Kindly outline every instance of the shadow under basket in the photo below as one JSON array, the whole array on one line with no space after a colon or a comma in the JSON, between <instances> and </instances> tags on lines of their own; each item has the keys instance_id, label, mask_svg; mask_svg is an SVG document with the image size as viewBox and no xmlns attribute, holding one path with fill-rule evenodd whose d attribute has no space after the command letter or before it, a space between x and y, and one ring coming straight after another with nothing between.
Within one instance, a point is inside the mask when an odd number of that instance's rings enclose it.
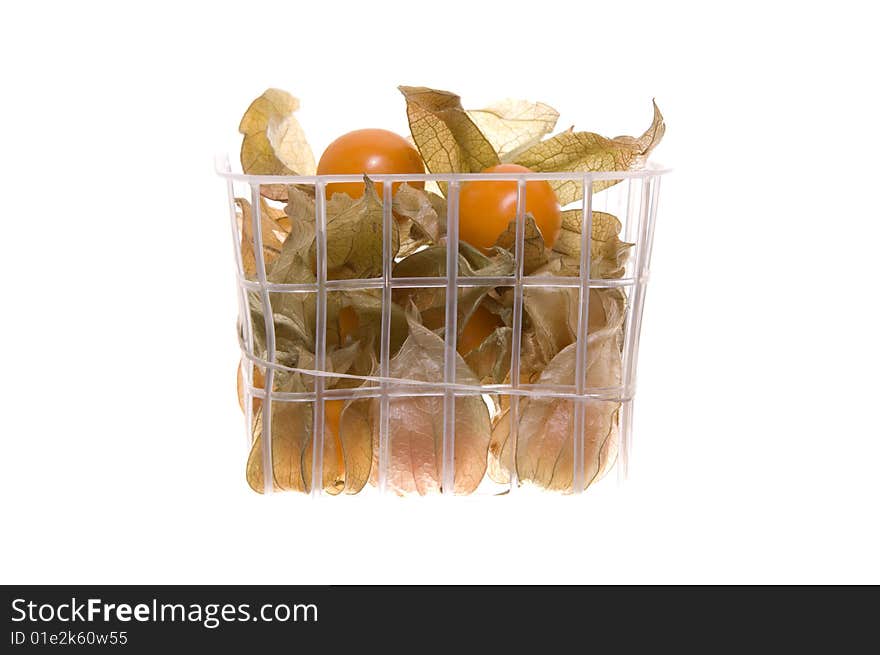
<instances>
[{"instance_id":1,"label":"shadow under basket","mask_svg":"<svg viewBox=\"0 0 880 655\"><path fill-rule=\"evenodd\" d=\"M582 173L535 173L404 175L263 176L235 173L223 157L216 168L227 184L237 277L241 358L237 387L246 425L247 483L259 493L290 491L320 495L499 495L534 490L580 494L616 468L618 481L627 478L632 449L632 419L639 340L661 177L668 171L653 164L641 170ZM470 185L505 183L516 198L516 212L494 248L476 248L460 236L459 194ZM529 212L528 193L540 183L574 201L562 207L560 233L549 245ZM364 182L360 199L331 192L336 182Z\"/></svg>"}]
</instances>

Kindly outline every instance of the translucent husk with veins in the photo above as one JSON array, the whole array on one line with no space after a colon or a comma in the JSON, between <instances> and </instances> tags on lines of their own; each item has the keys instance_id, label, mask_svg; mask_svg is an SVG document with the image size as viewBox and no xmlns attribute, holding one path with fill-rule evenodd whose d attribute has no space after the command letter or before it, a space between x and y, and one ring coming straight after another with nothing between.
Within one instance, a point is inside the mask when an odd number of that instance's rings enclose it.
<instances>
[{"instance_id":1,"label":"translucent husk with veins","mask_svg":"<svg viewBox=\"0 0 880 655\"><path fill-rule=\"evenodd\" d=\"M575 453L573 443L576 403L583 405L583 451L584 489L610 469L617 454L619 402L592 399L574 400L566 398L538 397L524 397L519 400L516 447L511 436L511 411L509 399L503 398L501 412L495 423L490 444L489 474L497 483L509 483L511 469L515 465L518 480L552 490L572 491ZM617 387L621 378L620 339L623 316L623 302L618 291L613 289L591 291L591 301L601 303L604 314L603 324L590 333L587 340L586 383L588 387ZM571 342L554 356L537 378L537 385L574 385L577 368L577 342Z\"/></svg>"},{"instance_id":2,"label":"translucent husk with veins","mask_svg":"<svg viewBox=\"0 0 880 655\"><path fill-rule=\"evenodd\" d=\"M387 488L398 494L416 493L423 495L442 491L444 396L414 396L391 399L389 403L389 430L390 464L386 480ZM485 475L491 429L488 408L480 395L464 395L454 399L454 493L468 494L474 491ZM420 324L417 312L410 308L410 334L398 353L390 362L390 377L433 382L443 379L445 343L433 332ZM461 384L476 385L480 382L461 357L456 353L456 381ZM374 430L372 482L378 482L378 430ZM378 400L374 400L371 410L373 417L378 417Z\"/></svg>"}]
</instances>

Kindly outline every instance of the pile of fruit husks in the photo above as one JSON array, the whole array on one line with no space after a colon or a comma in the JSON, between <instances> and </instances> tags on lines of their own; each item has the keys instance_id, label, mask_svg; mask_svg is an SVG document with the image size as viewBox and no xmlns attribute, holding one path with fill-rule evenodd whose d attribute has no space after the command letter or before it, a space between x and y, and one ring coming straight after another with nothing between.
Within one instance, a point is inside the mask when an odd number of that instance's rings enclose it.
<instances>
[{"instance_id":1,"label":"pile of fruit husks","mask_svg":"<svg viewBox=\"0 0 880 655\"><path fill-rule=\"evenodd\" d=\"M651 125L642 136L609 138L571 128L553 135L559 113L544 103L507 100L481 110L464 110L455 94L421 87L401 87L412 139L383 130L360 130L343 135L327 147L317 164L296 117L299 101L284 91L269 89L249 106L241 122L243 172L264 175L363 174L364 182L326 185L327 280L376 278L383 275L383 186L370 180L370 174L393 174L627 170L642 167L666 129L656 104ZM507 484L515 467L516 480L548 489L572 490L574 403L568 399L526 396L519 401L516 449L511 442L509 399L504 393L460 396L455 399L454 492L468 494L483 482ZM311 392L316 379L304 372L315 368L316 340L325 339L326 370L340 376L324 378L325 389L357 388L379 373L382 305L381 288L327 292L325 334L316 335L316 293L270 293L277 365L272 385L274 392ZM520 383L544 385L574 385L580 300L577 287L528 286L523 290ZM458 289L456 384L510 384L514 289L509 286L477 286ZM516 181L464 181L459 191L459 277L513 275L517 186ZM580 276L582 209L563 210L583 197L583 185L571 180L526 182L523 275ZM312 185L263 184L260 188L262 255L267 280L273 283L312 283L316 282L315 189ZM399 494L440 492L444 401L441 396L392 397L389 407L390 454L386 485ZM446 276L446 185L396 182L392 187L393 278ZM323 491L354 494L377 481L379 398L326 399L324 416ZM445 288L395 288L390 315L390 377L437 383L444 379ZM275 490L309 491L312 485L313 403L273 401L271 415L272 471ZM622 335L627 298L620 288L592 288L589 292L587 387L614 387L620 384ZM615 461L619 402L588 400L583 417L584 487L600 477ZM620 240L621 223L610 213L594 211L590 239L590 278L621 278L631 245ZM253 238L253 207L248 199L237 197L244 276L257 280L258 261ZM253 489L263 492L263 418L257 397L253 402L253 442L246 478ZM263 307L258 293L248 293L256 358L268 360ZM253 386L264 386L267 372L258 365L253 368ZM594 181L594 194L616 182ZM239 371L239 394L244 407L243 381Z\"/></svg>"}]
</instances>

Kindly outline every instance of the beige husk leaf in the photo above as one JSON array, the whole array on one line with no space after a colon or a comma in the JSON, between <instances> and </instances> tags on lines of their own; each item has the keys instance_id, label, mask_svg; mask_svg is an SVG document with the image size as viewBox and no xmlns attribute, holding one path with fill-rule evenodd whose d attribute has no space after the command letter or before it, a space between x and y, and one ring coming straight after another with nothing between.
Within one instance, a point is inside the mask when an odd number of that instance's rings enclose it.
<instances>
[{"instance_id":1,"label":"beige husk leaf","mask_svg":"<svg viewBox=\"0 0 880 655\"><path fill-rule=\"evenodd\" d=\"M403 182L393 197L392 208L394 214L398 221L402 219L409 220L414 228L410 230L413 239L417 239L425 243L435 243L444 235L446 222L446 200L436 194L418 189Z\"/></svg>"},{"instance_id":2,"label":"beige husk leaf","mask_svg":"<svg viewBox=\"0 0 880 655\"><path fill-rule=\"evenodd\" d=\"M519 415L516 452L516 468L518 480L548 489L571 491L573 476L573 452L574 404L573 400L547 397L532 398L524 397L519 402ZM619 304L609 295L601 293L597 299L603 303L605 326L590 333L587 346L586 381L587 387L614 387L620 384L620 329L623 319ZM584 401L583 452L586 487L608 468L616 448L618 402L589 399ZM510 406L505 401L502 413L495 424L490 445L490 475L497 482L506 483L509 479L514 450L510 435ZM539 376L538 385L575 385L577 343L572 343L556 354Z\"/></svg>"},{"instance_id":3,"label":"beige husk leaf","mask_svg":"<svg viewBox=\"0 0 880 655\"><path fill-rule=\"evenodd\" d=\"M301 469L302 455L307 441L311 439L313 420L313 407L311 402L288 402L272 401L271 406L271 431L273 488L278 491L307 491ZM263 411L255 416L253 428L254 439L246 467L246 478L252 489L260 493L264 491L263 447ZM307 388L300 374L276 370L273 390L279 392L305 392ZM290 365L312 366L314 360L304 361L297 360Z\"/></svg>"},{"instance_id":4,"label":"beige husk leaf","mask_svg":"<svg viewBox=\"0 0 880 655\"><path fill-rule=\"evenodd\" d=\"M458 275L462 278L478 276L483 277L499 277L512 275L514 266L512 254L497 247L489 256L464 243L460 243L458 262ZM421 322L430 329L438 329L444 326L446 287L398 288L394 292L394 300L403 307L412 303L421 314ZM447 246L443 244L428 247L395 264L393 272L394 277L444 277L446 273ZM470 317L485 296L492 290L491 286L460 287L457 306L457 330L460 335Z\"/></svg>"},{"instance_id":5,"label":"beige husk leaf","mask_svg":"<svg viewBox=\"0 0 880 655\"><path fill-rule=\"evenodd\" d=\"M517 155L537 143L554 129L559 116L558 111L543 103L512 99L504 99L482 109L466 111L468 115L494 148L502 162L514 161Z\"/></svg>"},{"instance_id":6,"label":"beige husk leaf","mask_svg":"<svg viewBox=\"0 0 880 655\"><path fill-rule=\"evenodd\" d=\"M372 182L365 176L365 194L356 200L343 193L335 193L327 204L327 246L326 250L328 279L347 279L376 277L382 274L383 248L383 207ZM392 221L391 257L395 257L400 245L400 234L397 222ZM310 254L312 261L316 261L316 246L313 242Z\"/></svg>"},{"instance_id":7,"label":"beige husk leaf","mask_svg":"<svg viewBox=\"0 0 880 655\"><path fill-rule=\"evenodd\" d=\"M322 480L323 490L330 495L358 493L368 481L372 459L372 426L363 421L370 418L362 412L369 409L370 399L350 399L345 401L337 400L328 400L325 404L325 428L323 438ZM313 442L310 438L304 446L301 457L302 461L301 466L305 488L310 489L312 482L312 464ZM339 412L338 425L334 426L328 415L335 411ZM372 361L373 368L365 374L375 373L377 369L375 357ZM338 409L333 406L342 403L342 407ZM365 382L360 386L366 386L370 382Z\"/></svg>"},{"instance_id":8,"label":"beige husk leaf","mask_svg":"<svg viewBox=\"0 0 880 655\"><path fill-rule=\"evenodd\" d=\"M328 294L327 303L327 327L326 342L328 347L346 345L342 340L344 328L348 333L347 338L360 344L371 352L378 347L380 335L382 310L382 289L367 289L365 290L335 291ZM396 303L392 302L390 314L390 354L396 353L408 335L408 325L404 310ZM340 316L343 311L349 312L348 324L344 327L340 321ZM362 360L362 368L366 367L366 360Z\"/></svg>"},{"instance_id":9,"label":"beige husk leaf","mask_svg":"<svg viewBox=\"0 0 880 655\"><path fill-rule=\"evenodd\" d=\"M262 197L260 214L262 245L265 265L268 266L280 254L283 243L287 237L290 229L289 222L285 220L285 215L283 211L269 205ZM236 207L241 237L241 255L244 274L247 279L254 279L256 275L256 261L254 253L253 224L253 214L250 202L242 198L235 198Z\"/></svg>"},{"instance_id":10,"label":"beige husk leaf","mask_svg":"<svg viewBox=\"0 0 880 655\"><path fill-rule=\"evenodd\" d=\"M430 173L462 173L477 172L501 162L493 146L474 123L461 105L459 96L449 92L422 87L399 86L399 89L406 99L408 121L413 139Z\"/></svg>"},{"instance_id":11,"label":"beige husk leaf","mask_svg":"<svg viewBox=\"0 0 880 655\"><path fill-rule=\"evenodd\" d=\"M276 491L308 491L311 487L311 473L313 444L314 406L313 402L295 402L273 401L271 410L273 483ZM341 411L338 434L327 416L334 401L328 401L325 407L325 423L323 443L323 475L322 484L324 491L332 495L340 493L356 493L363 487L372 457L370 437L358 431L356 422L346 417L352 406L361 401L347 401ZM254 440L247 466L247 481L255 491L263 492L263 417L260 411L255 418L253 429ZM276 392L301 392L314 390L314 384L310 376L296 372L278 369L273 387ZM355 344L328 352L328 370L340 373L349 371L357 351ZM285 365L307 369L314 369L314 356L300 347L293 358L288 351ZM327 378L328 389L334 387L337 379Z\"/></svg>"},{"instance_id":12,"label":"beige husk leaf","mask_svg":"<svg viewBox=\"0 0 880 655\"><path fill-rule=\"evenodd\" d=\"M594 279L610 279L623 277L625 264L633 244L621 241L618 236L621 229L620 221L611 214L593 210L592 216L590 276ZM553 248L554 251L578 261L580 257L581 243L582 213L581 209L562 211L562 225L559 236Z\"/></svg>"},{"instance_id":13,"label":"beige husk leaf","mask_svg":"<svg viewBox=\"0 0 880 655\"><path fill-rule=\"evenodd\" d=\"M416 188L403 182L394 196L392 208L400 233L400 244L397 255L398 260L405 258L426 246L438 243L445 234L447 209L445 197L436 193Z\"/></svg>"},{"instance_id":14,"label":"beige husk leaf","mask_svg":"<svg viewBox=\"0 0 880 655\"><path fill-rule=\"evenodd\" d=\"M576 340L579 316L579 294L576 288L530 287L524 290L525 329L522 344L521 372L524 381L547 385L574 385L577 348ZM517 479L548 489L571 491L573 476L573 454L574 402L568 399L540 398L522 398L519 403L516 461ZM621 379L621 342L627 300L622 290L614 288L590 288L589 299L586 376L587 387L618 387ZM590 399L583 402L584 410L583 430L585 486L602 476L613 463L617 450L619 402ZM594 279L620 277L631 245L619 241L620 222L610 214L594 211L591 236L591 275ZM563 236L546 264L533 272L533 276L552 275L577 275L580 255L581 217L580 211L563 213ZM493 426L488 471L491 479L503 484L509 482L514 450L510 435L510 401L502 396L500 413ZM503 299L510 302L509 293Z\"/></svg>"},{"instance_id":15,"label":"beige husk leaf","mask_svg":"<svg viewBox=\"0 0 880 655\"><path fill-rule=\"evenodd\" d=\"M475 348L464 355L465 361L477 377L485 384L502 384L509 374L511 359L512 327L503 326L498 328L486 338Z\"/></svg>"},{"instance_id":16,"label":"beige husk leaf","mask_svg":"<svg viewBox=\"0 0 880 655\"><path fill-rule=\"evenodd\" d=\"M374 416L374 399L353 399L346 402L340 418L339 436L342 446L345 475L344 493L355 494L362 490L369 480L373 461L373 449L374 435L378 434L378 416Z\"/></svg>"},{"instance_id":17,"label":"beige husk leaf","mask_svg":"<svg viewBox=\"0 0 880 655\"><path fill-rule=\"evenodd\" d=\"M516 156L516 163L538 172L578 172L624 170L643 167L649 154L662 138L665 131L665 124L662 115L654 102L654 115L650 127L639 137L621 136L610 139L594 133L567 131L540 142ZM564 206L583 197L583 183L571 180L557 180L550 183L557 195L560 205ZM598 180L593 183L593 191L597 192L618 182L614 180Z\"/></svg>"},{"instance_id":18,"label":"beige husk leaf","mask_svg":"<svg viewBox=\"0 0 880 655\"><path fill-rule=\"evenodd\" d=\"M240 122L239 132L244 135L240 156L242 169L246 174L263 175L313 175L315 171L315 159L304 133L294 114L299 108L299 100L283 90L270 88L251 103ZM276 200L286 200L286 187L282 185L261 185L261 194Z\"/></svg>"},{"instance_id":19,"label":"beige husk leaf","mask_svg":"<svg viewBox=\"0 0 880 655\"><path fill-rule=\"evenodd\" d=\"M523 271L525 275L529 275L547 263L548 257L543 237L532 215L527 212L524 217L524 232ZM494 245L515 254L516 226L516 220L512 220L504 232L499 236Z\"/></svg>"},{"instance_id":20,"label":"beige husk leaf","mask_svg":"<svg viewBox=\"0 0 880 655\"><path fill-rule=\"evenodd\" d=\"M391 399L389 410L390 466L387 477L387 487L400 495L411 493L423 495L442 491L442 453L444 410L444 397L415 396ZM475 490L485 474L487 463L487 452L491 428L488 410L481 396L460 396L455 399L454 490L455 494L468 494ZM390 362L391 377L420 381L435 382L443 379L445 343L442 339L419 323L418 313L411 307L409 324L410 334L398 353ZM456 354L456 381L462 384L480 384L462 358ZM377 481L378 434L374 431L372 483ZM378 400L373 400L372 416L378 416Z\"/></svg>"},{"instance_id":21,"label":"beige husk leaf","mask_svg":"<svg viewBox=\"0 0 880 655\"><path fill-rule=\"evenodd\" d=\"M378 339L381 311L380 290L351 290L327 294L327 371L369 376L376 368L373 348ZM355 493L366 483L372 457L371 432L362 431L358 411L365 401L348 401L341 410L338 435L331 421L325 422L322 485L328 494ZM311 483L313 403L273 401L272 406L273 479L276 490L308 491ZM377 225L375 192L369 183L366 196L358 202L347 197L328 203L328 260L331 275L340 269L356 270L359 275L372 274L376 255L365 248L344 250L337 245L347 232L351 241L375 243L375 231L379 231L379 266L381 271L381 206ZM315 283L314 248L315 244L314 201L308 194L294 187L289 187L285 218L292 231L269 264L267 274L268 282L283 284ZM276 344L276 362L284 366L309 369L314 368L316 293L289 293L271 292L270 296ZM254 421L254 442L246 471L249 483L256 491L263 491L262 446L263 421L261 412ZM274 391L302 392L314 390L314 377L293 371L276 371ZM254 328L255 349L263 356L267 355L262 303L258 294L250 293L249 300ZM393 353L407 336L408 328L402 309L393 304L391 314L391 342ZM354 379L334 376L325 378L326 388L349 387L358 383ZM348 333L345 343L341 338L340 311L350 309ZM336 411L334 401L325 405L325 412Z\"/></svg>"},{"instance_id":22,"label":"beige husk leaf","mask_svg":"<svg viewBox=\"0 0 880 655\"><path fill-rule=\"evenodd\" d=\"M356 493L363 487L369 473L372 456L372 432L363 430L360 414L368 405L368 401L354 399L346 402L341 412L337 434L328 419L325 423L323 465L323 488L328 494ZM273 464L276 489L281 490L307 491L311 484L312 442L312 403L275 401L272 406ZM350 342L342 345L328 343L327 371L359 375L372 375L378 367L372 349L372 325L369 330L358 331ZM308 350L309 334L287 339L283 337L286 317L276 315L276 339L283 349L277 353L277 360L281 365L309 369L314 368L314 355ZM355 308L360 317L376 312L375 303L366 291L342 292L328 304L328 326L335 323L341 305ZM248 480L255 490L262 491L262 416L258 413L254 426L254 443L248 465ZM275 391L314 391L314 379L309 375L283 370L276 373ZM327 389L368 385L349 378L327 376L325 383ZM392 311L392 347L401 330L396 319L403 313ZM329 402L324 412L331 412Z\"/></svg>"}]
</instances>

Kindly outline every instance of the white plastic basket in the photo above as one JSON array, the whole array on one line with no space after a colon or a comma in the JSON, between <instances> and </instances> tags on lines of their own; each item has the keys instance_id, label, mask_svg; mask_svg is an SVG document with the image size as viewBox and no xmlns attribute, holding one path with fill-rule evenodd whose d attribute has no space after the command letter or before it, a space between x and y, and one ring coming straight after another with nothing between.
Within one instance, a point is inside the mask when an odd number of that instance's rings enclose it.
<instances>
[{"instance_id":1,"label":"white plastic basket","mask_svg":"<svg viewBox=\"0 0 880 655\"><path fill-rule=\"evenodd\" d=\"M240 174L231 170L227 157L217 159L217 173L226 179L238 282L240 342L244 375L244 405L247 445L252 446L255 422L254 399L258 399L263 442L262 453L263 491L270 494L278 485L273 478L272 413L288 403L308 403L313 414L309 447L303 450L303 466L326 474L324 433L326 400L368 399L376 409L370 482L360 493L399 491L390 482L396 444L391 410L399 399L422 397L435 399L442 418L442 434L435 456L437 485L417 493L456 493L456 400L474 395L507 402L510 450L507 482L491 481L487 472L476 493L502 494L522 488L517 471L517 445L524 404L554 398L571 405L571 430L561 438L570 452L570 482L555 490L578 494L616 465L619 481L627 476L631 450L633 406L640 328L651 255L660 179L668 170L651 164L642 170L582 173L371 175L370 179L383 185L383 275L367 279L327 279L325 186L329 183L363 181L362 175L336 175L283 177ZM458 273L459 228L458 193L462 183L491 179L517 182L517 225L514 249L515 273L502 277L460 277ZM579 277L523 275L525 183L535 180L568 180L583 185L583 199L577 203L582 217ZM504 384L463 384L455 379L459 358L456 350L458 289L479 285L513 291L510 376ZM401 278L393 276L391 184L400 182L447 183L446 247L446 277ZM315 218L316 283L277 284L267 281L261 217L260 187L271 184L314 186ZM533 289L569 289L577 293L574 385L552 386L520 381L524 297ZM392 294L399 288L445 288L445 317L442 380L401 379L389 375ZM365 376L346 376L363 385L352 388L329 388L328 382L341 376L327 369L327 296L335 292L372 289L382 300L381 329L377 374ZM618 384L593 387L588 383L590 290L619 289L625 297ZM275 331L270 294L314 293L315 317L314 367L304 368L288 367L276 362ZM594 211L612 213L622 224L620 239L632 244L622 275L611 279L590 279L591 249L588 240L592 230ZM585 426L590 420L592 408L606 402L616 407L602 462L588 461L592 451L584 442ZM245 275L242 258L242 216L235 199L243 198L250 202L256 274L251 280ZM313 389L302 393L273 392L273 378L277 370L296 371L314 381ZM325 490L324 475L312 475L304 490L320 496ZM264 321L255 326L247 295L259 301ZM254 330L265 330L265 352L255 351ZM600 180L615 181L614 185L594 193L593 183ZM264 386L254 386L255 366L264 372Z\"/></svg>"}]
</instances>

